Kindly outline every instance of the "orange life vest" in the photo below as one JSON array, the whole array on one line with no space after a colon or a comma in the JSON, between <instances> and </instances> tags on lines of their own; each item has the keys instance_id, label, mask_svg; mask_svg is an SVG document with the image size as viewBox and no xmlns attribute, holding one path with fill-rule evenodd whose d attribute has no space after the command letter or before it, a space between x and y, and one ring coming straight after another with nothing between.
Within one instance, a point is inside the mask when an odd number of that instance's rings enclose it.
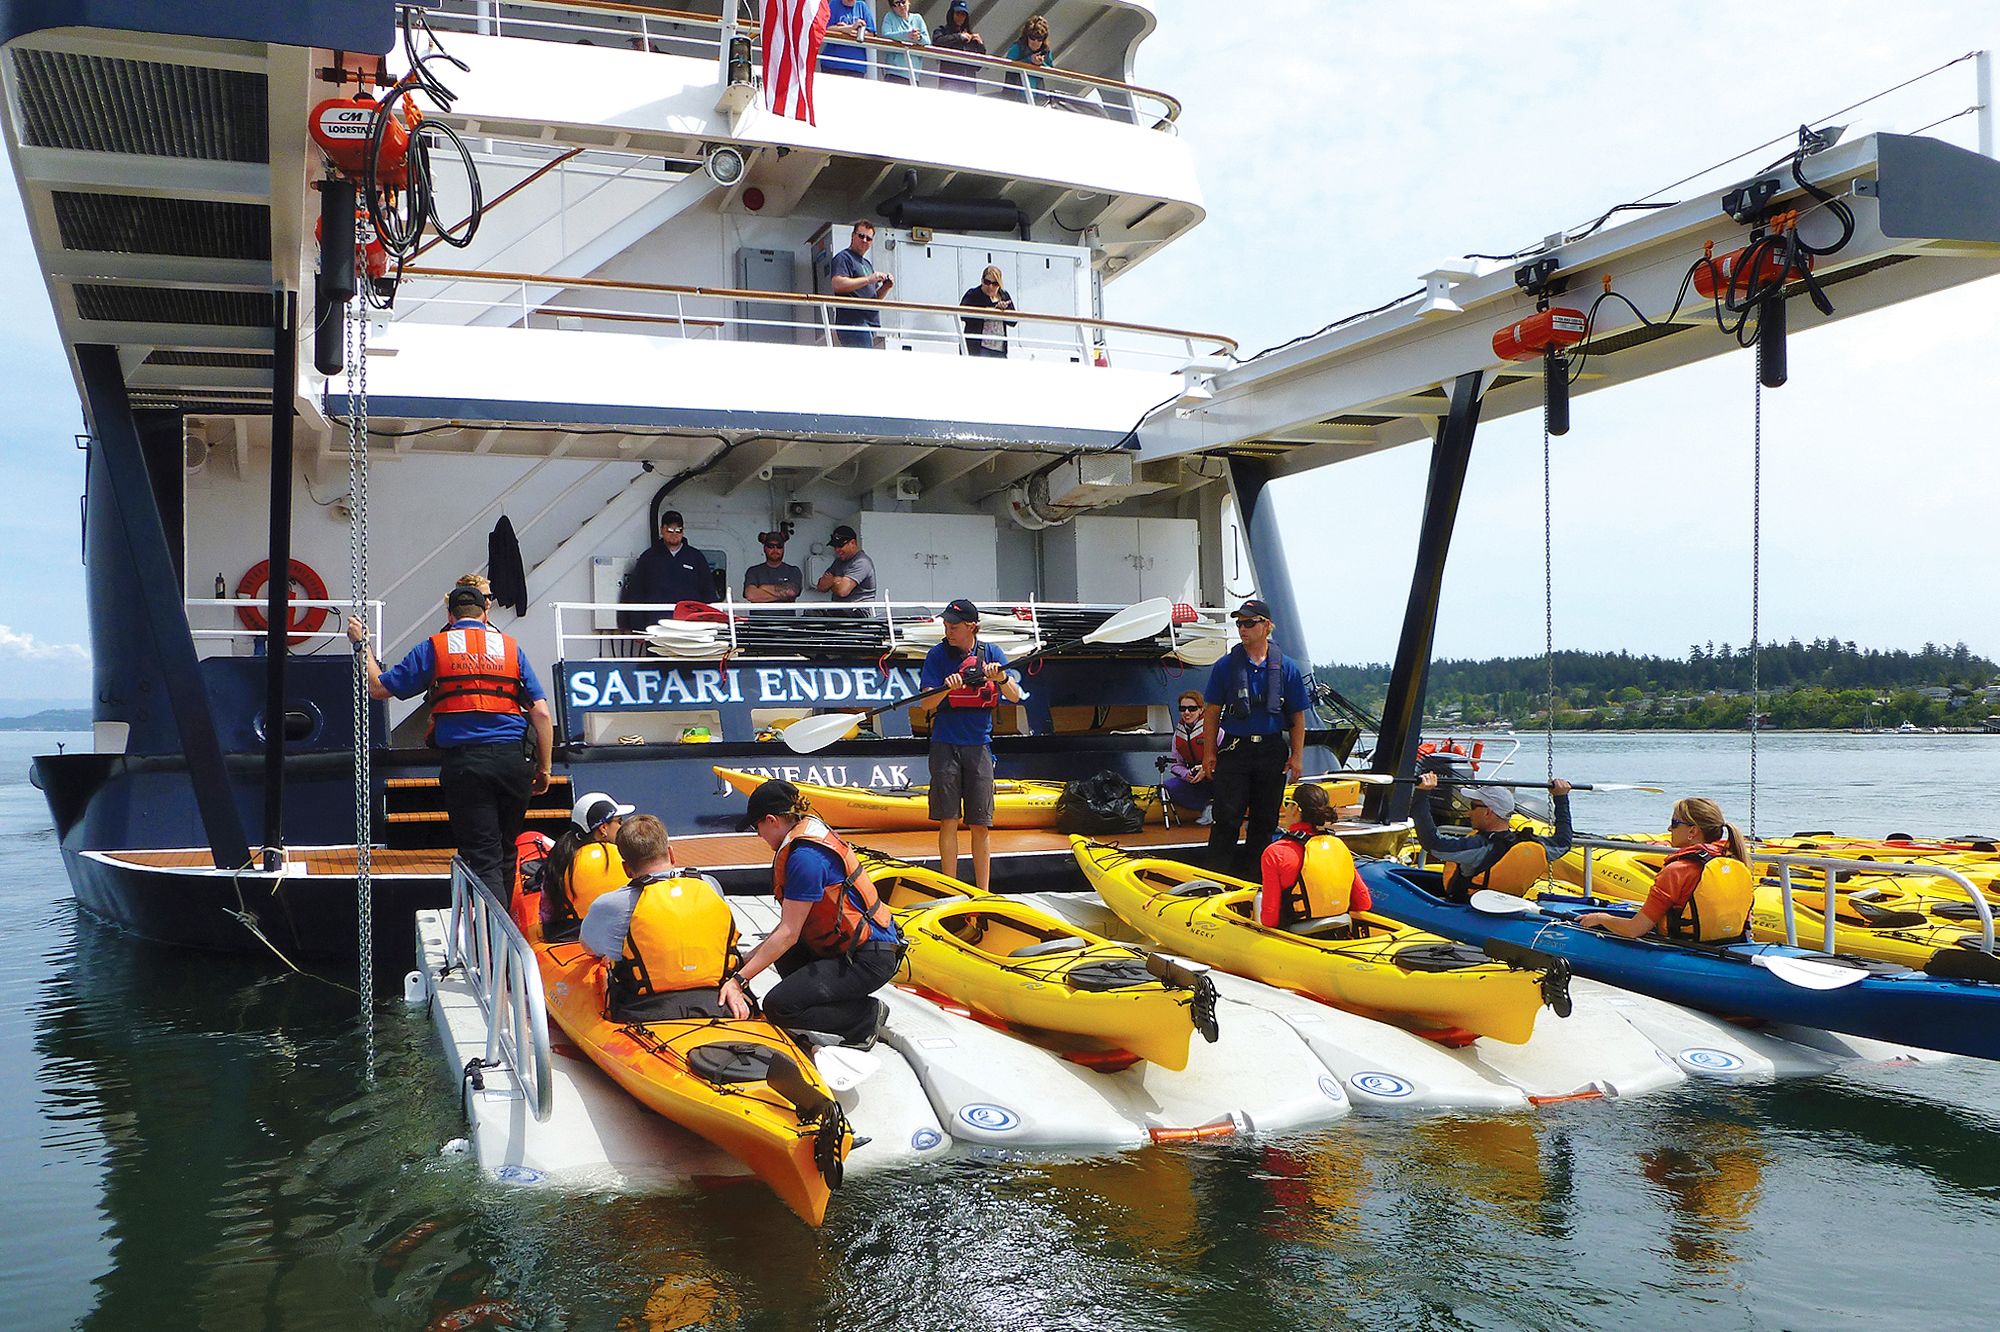
<instances>
[{"instance_id":1,"label":"orange life vest","mask_svg":"<svg viewBox=\"0 0 2000 1332\"><path fill-rule=\"evenodd\" d=\"M1468 873L1456 862L1444 862L1443 877L1448 897L1461 902L1474 891L1491 889L1519 897L1549 876L1549 864L1546 846L1531 833L1519 829L1501 835L1511 840L1508 848L1476 873Z\"/></svg>"},{"instance_id":2,"label":"orange life vest","mask_svg":"<svg viewBox=\"0 0 2000 1332\"><path fill-rule=\"evenodd\" d=\"M484 626L477 628L453 628L430 636L436 665L427 696L433 715L454 712L476 712L523 715L527 705L526 687L522 679L518 644L511 636Z\"/></svg>"},{"instance_id":3,"label":"orange life vest","mask_svg":"<svg viewBox=\"0 0 2000 1332\"><path fill-rule=\"evenodd\" d=\"M785 868L791 848L800 841L818 845L839 857L845 878L833 885L811 907L801 937L809 949L823 957L839 956L855 951L869 936L868 921L889 928L893 919L855 853L817 817L807 816L794 825L778 848L773 859L773 894L783 908Z\"/></svg>"},{"instance_id":4,"label":"orange life vest","mask_svg":"<svg viewBox=\"0 0 2000 1332\"><path fill-rule=\"evenodd\" d=\"M1737 942L1745 937L1757 887L1747 866L1731 857L1719 855L1701 846L1672 855L1668 861L1684 860L1700 867L1700 876L1685 903L1671 907L1659 927L1666 938L1708 943Z\"/></svg>"},{"instance_id":5,"label":"orange life vest","mask_svg":"<svg viewBox=\"0 0 2000 1332\"><path fill-rule=\"evenodd\" d=\"M715 988L738 966L737 933L730 909L709 883L676 870L665 874L643 876L631 882L640 889L629 925L623 956L613 969L614 1002L626 1003L664 993Z\"/></svg>"},{"instance_id":6,"label":"orange life vest","mask_svg":"<svg viewBox=\"0 0 2000 1332\"><path fill-rule=\"evenodd\" d=\"M1299 865L1291 883L1282 888L1278 919L1281 928L1307 921L1343 916L1349 914L1356 871L1351 851L1335 836L1304 827L1280 833L1280 839L1297 844L1301 849Z\"/></svg>"}]
</instances>

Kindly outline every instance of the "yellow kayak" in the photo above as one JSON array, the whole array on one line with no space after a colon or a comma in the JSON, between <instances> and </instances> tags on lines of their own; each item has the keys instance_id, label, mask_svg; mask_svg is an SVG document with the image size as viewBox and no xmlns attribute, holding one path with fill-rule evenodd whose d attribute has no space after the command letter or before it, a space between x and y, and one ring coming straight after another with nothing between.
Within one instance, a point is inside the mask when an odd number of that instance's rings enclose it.
<instances>
[{"instance_id":1,"label":"yellow kayak","mask_svg":"<svg viewBox=\"0 0 2000 1332\"><path fill-rule=\"evenodd\" d=\"M1941 899L1916 887L1950 880L1917 880L1907 876L1859 875L1838 882L1834 895L1834 945L1837 952L1896 963L1921 971L1940 949L1976 950L1981 938L1977 917L1960 889L1954 899ZM1590 868L1591 890L1597 896L1617 901L1644 902L1666 855L1600 850L1593 852ZM1824 938L1826 895L1822 887L1816 892L1811 870L1796 870L1792 895L1796 932L1800 946L1817 947ZM1760 942L1786 942L1782 887L1767 866L1755 892L1750 919L1751 937ZM1575 848L1553 866L1556 876L1567 884L1583 885L1583 850ZM2000 962L1995 962L1993 979L2000 980Z\"/></svg>"},{"instance_id":2,"label":"yellow kayak","mask_svg":"<svg viewBox=\"0 0 2000 1332\"><path fill-rule=\"evenodd\" d=\"M911 831L935 826L928 813L928 787L922 785L882 790L804 782L796 783L819 816L837 830L866 831ZM1054 829L1057 823L1057 804L1064 782L1032 779L1003 779L995 782L994 828L1011 830ZM1165 814L1158 786L1135 786L1132 794L1149 824L1161 823ZM768 778L763 774L713 767L716 776L746 796ZM1323 782L1337 807L1360 802L1360 785L1346 781ZM1288 786L1284 821L1297 817Z\"/></svg>"},{"instance_id":3,"label":"yellow kayak","mask_svg":"<svg viewBox=\"0 0 2000 1332\"><path fill-rule=\"evenodd\" d=\"M870 854L867 867L879 894L894 912L909 947L897 979L951 999L988 1018L1017 1027L1079 1040L1086 1049L1126 1052L1173 1071L1186 1068L1192 1034L1198 1027L1209 1042L1217 1039L1214 985L1203 971L1095 936L1038 907L1006 897L991 895L935 871Z\"/></svg>"},{"instance_id":4,"label":"yellow kayak","mask_svg":"<svg viewBox=\"0 0 2000 1332\"><path fill-rule=\"evenodd\" d=\"M697 1134L742 1162L810 1225L822 1224L831 1189L838 1185L853 1138L847 1119L820 1077L812 1059L781 1030L761 1019L739 1021L704 1017L626 1024L606 1016L606 966L579 943L534 943L551 1017L582 1052L643 1105Z\"/></svg>"},{"instance_id":5,"label":"yellow kayak","mask_svg":"<svg viewBox=\"0 0 2000 1332\"><path fill-rule=\"evenodd\" d=\"M1233 973L1304 994L1357 1013L1425 1028L1458 1029L1510 1043L1527 1042L1544 999L1543 974L1495 963L1486 954L1370 912L1350 913L1360 938L1316 938L1266 926L1258 920L1254 885L1171 860L1133 858L1118 848L1072 836L1072 850L1090 882L1111 909L1134 928L1176 952ZM1550 971L1549 999L1562 1011L1567 1008L1566 971Z\"/></svg>"}]
</instances>

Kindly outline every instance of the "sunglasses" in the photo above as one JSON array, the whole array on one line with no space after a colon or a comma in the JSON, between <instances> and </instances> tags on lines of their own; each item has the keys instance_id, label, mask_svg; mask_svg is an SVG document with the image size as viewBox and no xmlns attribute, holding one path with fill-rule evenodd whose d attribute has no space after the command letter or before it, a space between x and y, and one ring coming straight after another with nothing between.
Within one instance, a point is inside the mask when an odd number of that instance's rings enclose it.
<instances>
[{"instance_id":1,"label":"sunglasses","mask_svg":"<svg viewBox=\"0 0 2000 1332\"><path fill-rule=\"evenodd\" d=\"M1668 826L1668 831L1670 832L1683 827L1690 827L1695 826L1688 822L1676 819L1671 819Z\"/></svg>"},{"instance_id":2,"label":"sunglasses","mask_svg":"<svg viewBox=\"0 0 2000 1332\"><path fill-rule=\"evenodd\" d=\"M1201 708L1197 705L1181 705L1178 710L1183 713L1199 712Z\"/></svg>"},{"instance_id":3,"label":"sunglasses","mask_svg":"<svg viewBox=\"0 0 2000 1332\"><path fill-rule=\"evenodd\" d=\"M667 534L672 535L683 535L684 529L680 527L667 527L662 530Z\"/></svg>"}]
</instances>

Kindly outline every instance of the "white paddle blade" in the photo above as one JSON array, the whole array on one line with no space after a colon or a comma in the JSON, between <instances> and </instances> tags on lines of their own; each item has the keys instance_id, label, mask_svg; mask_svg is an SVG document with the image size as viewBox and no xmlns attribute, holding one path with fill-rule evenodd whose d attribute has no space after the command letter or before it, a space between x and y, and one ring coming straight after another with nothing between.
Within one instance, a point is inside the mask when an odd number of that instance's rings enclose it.
<instances>
[{"instance_id":1,"label":"white paddle blade","mask_svg":"<svg viewBox=\"0 0 2000 1332\"><path fill-rule=\"evenodd\" d=\"M1183 640L1175 647L1171 654L1183 663L1192 666L1212 666L1228 653L1230 645L1223 640L1205 637Z\"/></svg>"},{"instance_id":2,"label":"white paddle blade","mask_svg":"<svg viewBox=\"0 0 2000 1332\"><path fill-rule=\"evenodd\" d=\"M1080 641L1086 643L1125 643L1156 636L1168 628L1173 611L1170 598L1160 597L1137 603L1112 615L1095 629L1085 634Z\"/></svg>"},{"instance_id":3,"label":"white paddle blade","mask_svg":"<svg viewBox=\"0 0 2000 1332\"><path fill-rule=\"evenodd\" d=\"M1486 914L1503 915L1515 915L1538 914L1540 909L1528 899L1490 889L1474 891L1470 898L1470 905L1476 910Z\"/></svg>"},{"instance_id":4,"label":"white paddle blade","mask_svg":"<svg viewBox=\"0 0 2000 1332\"><path fill-rule=\"evenodd\" d=\"M1810 959L1783 955L1760 954L1754 960L1781 980L1798 987L1814 990L1832 990L1854 985L1867 978L1868 973L1861 969L1817 962Z\"/></svg>"},{"instance_id":5,"label":"white paddle blade","mask_svg":"<svg viewBox=\"0 0 2000 1332\"><path fill-rule=\"evenodd\" d=\"M1653 794L1665 794L1663 787L1650 785L1607 783L1594 783L1588 788L1595 791L1626 791Z\"/></svg>"},{"instance_id":6,"label":"white paddle blade","mask_svg":"<svg viewBox=\"0 0 2000 1332\"><path fill-rule=\"evenodd\" d=\"M836 1046L825 1046L815 1050L814 1061L822 1080L836 1093L850 1090L864 1081L881 1067L881 1061L877 1056L864 1051Z\"/></svg>"},{"instance_id":7,"label":"white paddle blade","mask_svg":"<svg viewBox=\"0 0 2000 1332\"><path fill-rule=\"evenodd\" d=\"M780 732L780 737L789 749L796 753L807 754L816 752L855 732L860 718L854 713L827 713L800 719L791 723Z\"/></svg>"}]
</instances>

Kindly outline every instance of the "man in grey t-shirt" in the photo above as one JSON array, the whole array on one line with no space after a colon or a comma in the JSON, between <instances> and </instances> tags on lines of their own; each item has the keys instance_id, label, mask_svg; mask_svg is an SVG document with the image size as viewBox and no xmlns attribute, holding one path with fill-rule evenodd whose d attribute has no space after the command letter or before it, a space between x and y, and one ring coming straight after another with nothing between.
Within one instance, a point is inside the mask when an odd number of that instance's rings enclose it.
<instances>
[{"instance_id":1,"label":"man in grey t-shirt","mask_svg":"<svg viewBox=\"0 0 2000 1332\"><path fill-rule=\"evenodd\" d=\"M835 559L815 583L816 590L828 593L834 602L853 602L874 600L877 593L875 570L872 561L861 548L857 534L851 526L841 525L830 535L829 544Z\"/></svg>"},{"instance_id":2,"label":"man in grey t-shirt","mask_svg":"<svg viewBox=\"0 0 2000 1332\"><path fill-rule=\"evenodd\" d=\"M744 578L744 596L747 601L761 603L785 603L797 601L803 591L803 574L801 568L783 561L786 533L782 529L759 534L765 561L747 569Z\"/></svg>"}]
</instances>

